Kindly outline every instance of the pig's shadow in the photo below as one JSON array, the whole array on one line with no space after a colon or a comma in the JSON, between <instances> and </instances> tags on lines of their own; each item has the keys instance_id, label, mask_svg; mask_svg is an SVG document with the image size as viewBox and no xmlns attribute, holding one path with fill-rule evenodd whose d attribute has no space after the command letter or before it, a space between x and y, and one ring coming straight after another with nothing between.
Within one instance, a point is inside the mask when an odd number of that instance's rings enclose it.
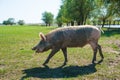
<instances>
[{"instance_id":1,"label":"pig's shadow","mask_svg":"<svg viewBox=\"0 0 120 80\"><path fill-rule=\"evenodd\" d=\"M73 66L59 67L55 68L43 67L38 67L29 69L23 70L23 74L27 74L21 78L21 80L25 80L23 79L31 77L40 78L68 78L80 76L84 75L88 75L93 73L97 71L95 67L95 64L88 64L90 65L82 66Z\"/></svg>"}]
</instances>

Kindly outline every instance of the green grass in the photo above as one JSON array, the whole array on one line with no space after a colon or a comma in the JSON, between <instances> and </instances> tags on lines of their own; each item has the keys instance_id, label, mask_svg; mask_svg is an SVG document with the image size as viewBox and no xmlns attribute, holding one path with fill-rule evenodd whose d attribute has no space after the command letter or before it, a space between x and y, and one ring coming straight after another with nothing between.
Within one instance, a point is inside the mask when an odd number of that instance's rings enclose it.
<instances>
[{"instance_id":1,"label":"green grass","mask_svg":"<svg viewBox=\"0 0 120 80\"><path fill-rule=\"evenodd\" d=\"M48 64L49 67L46 67L42 66L42 64L46 59L48 55L50 52L50 50L46 52L40 54L36 54L35 56L34 52L31 49L33 46L37 44L40 39L38 35L39 32L47 33L53 29L57 28L55 27L50 27L30 26L0 26L0 80L33 80L46 79L51 80L55 79L64 80L109 80L120 79L120 32L112 31L105 31L105 32L100 39L99 43L100 43L103 49L103 52L105 57L104 61L100 64L95 65L91 64L92 57L93 55L91 47L89 46L88 45L83 48L68 48L68 62L66 66L62 67L60 67L62 64L64 60L63 54L62 51L60 51L52 58ZM99 54L98 56L97 54L97 60L101 59L100 58Z\"/></svg>"}]
</instances>

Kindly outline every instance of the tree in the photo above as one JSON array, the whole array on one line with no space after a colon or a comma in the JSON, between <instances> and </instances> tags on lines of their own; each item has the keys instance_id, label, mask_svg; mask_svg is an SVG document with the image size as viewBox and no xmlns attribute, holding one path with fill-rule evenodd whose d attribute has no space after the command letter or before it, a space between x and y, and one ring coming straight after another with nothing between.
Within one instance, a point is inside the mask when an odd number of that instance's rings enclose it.
<instances>
[{"instance_id":1,"label":"tree","mask_svg":"<svg viewBox=\"0 0 120 80\"><path fill-rule=\"evenodd\" d=\"M63 14L66 19L70 22L73 23L75 21L76 21L78 25L86 24L86 20L88 17L90 13L94 8L93 3L94 0L61 0L63 1L63 5L65 10L64 14Z\"/></svg>"},{"instance_id":2,"label":"tree","mask_svg":"<svg viewBox=\"0 0 120 80\"><path fill-rule=\"evenodd\" d=\"M114 12L115 10L115 14L120 17L120 0L106 0L110 3L108 4L112 4L113 10Z\"/></svg>"},{"instance_id":3,"label":"tree","mask_svg":"<svg viewBox=\"0 0 120 80\"><path fill-rule=\"evenodd\" d=\"M11 25L15 24L15 19L14 18L10 18L7 20L9 25Z\"/></svg>"},{"instance_id":4,"label":"tree","mask_svg":"<svg viewBox=\"0 0 120 80\"><path fill-rule=\"evenodd\" d=\"M60 28L63 24L62 15L62 14L61 10L60 10L56 18L56 22Z\"/></svg>"},{"instance_id":5,"label":"tree","mask_svg":"<svg viewBox=\"0 0 120 80\"><path fill-rule=\"evenodd\" d=\"M47 27L49 24L49 27L52 23L54 19L53 20L54 16L52 13L48 12L44 12L42 15L42 19L45 23Z\"/></svg>"},{"instance_id":6,"label":"tree","mask_svg":"<svg viewBox=\"0 0 120 80\"><path fill-rule=\"evenodd\" d=\"M19 20L18 23L20 25L24 25L25 24L24 20Z\"/></svg>"},{"instance_id":7,"label":"tree","mask_svg":"<svg viewBox=\"0 0 120 80\"><path fill-rule=\"evenodd\" d=\"M120 8L119 3L120 5L120 0L62 0L63 4L62 2L62 8L60 8L58 15L58 21L65 22L67 21L68 22L74 23L72 22L76 21L78 25L81 25L86 24L86 20L88 19L93 20L102 21L102 26L104 26L105 22L105 21L110 20L114 17L116 16L116 17L120 16Z\"/></svg>"},{"instance_id":8,"label":"tree","mask_svg":"<svg viewBox=\"0 0 120 80\"><path fill-rule=\"evenodd\" d=\"M8 25L8 21L6 20L4 20L3 23L3 25Z\"/></svg>"},{"instance_id":9,"label":"tree","mask_svg":"<svg viewBox=\"0 0 120 80\"><path fill-rule=\"evenodd\" d=\"M15 19L13 18L8 18L8 20L3 21L3 24L6 25L11 25L15 24Z\"/></svg>"},{"instance_id":10,"label":"tree","mask_svg":"<svg viewBox=\"0 0 120 80\"><path fill-rule=\"evenodd\" d=\"M93 13L92 11L92 16L94 19L95 21L97 18L97 21L102 21L102 27L104 27L106 21L112 20L111 19L115 13L115 10L113 6L115 5L113 4L112 4L108 1L110 0L95 0L95 5L96 9L94 9Z\"/></svg>"},{"instance_id":11,"label":"tree","mask_svg":"<svg viewBox=\"0 0 120 80\"><path fill-rule=\"evenodd\" d=\"M59 12L56 18L58 26L60 27L64 24L62 23L69 23L71 21L70 18L67 17L66 12L65 6L62 5L60 8Z\"/></svg>"}]
</instances>

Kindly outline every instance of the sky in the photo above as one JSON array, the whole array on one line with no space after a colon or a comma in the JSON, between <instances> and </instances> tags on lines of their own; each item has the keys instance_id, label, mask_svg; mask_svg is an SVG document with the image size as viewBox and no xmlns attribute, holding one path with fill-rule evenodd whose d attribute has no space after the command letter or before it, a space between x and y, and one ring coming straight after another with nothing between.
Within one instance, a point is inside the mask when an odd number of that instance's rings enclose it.
<instances>
[{"instance_id":1,"label":"sky","mask_svg":"<svg viewBox=\"0 0 120 80\"><path fill-rule=\"evenodd\" d=\"M3 21L8 19L9 18L15 18L16 23L18 20L24 20L26 24L27 23L42 23L42 13L46 12L44 11L51 12L54 16L55 17L56 17L60 8L61 2L61 0L0 0L0 23L4 22Z\"/></svg>"}]
</instances>

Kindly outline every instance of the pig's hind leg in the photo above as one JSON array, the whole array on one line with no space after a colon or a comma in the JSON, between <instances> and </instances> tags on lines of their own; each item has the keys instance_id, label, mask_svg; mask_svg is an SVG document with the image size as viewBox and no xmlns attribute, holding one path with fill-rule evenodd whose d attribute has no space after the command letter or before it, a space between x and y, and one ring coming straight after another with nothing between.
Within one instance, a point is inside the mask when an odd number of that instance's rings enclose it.
<instances>
[{"instance_id":1,"label":"pig's hind leg","mask_svg":"<svg viewBox=\"0 0 120 80\"><path fill-rule=\"evenodd\" d=\"M62 50L65 60L63 64L63 65L67 65L66 64L68 60L67 59L67 48L65 47L66 48L62 48Z\"/></svg>"},{"instance_id":2,"label":"pig's hind leg","mask_svg":"<svg viewBox=\"0 0 120 80\"><path fill-rule=\"evenodd\" d=\"M99 53L101 57L101 60L97 63L101 63L103 60L104 58L101 47L98 43L98 47Z\"/></svg>"},{"instance_id":3,"label":"pig's hind leg","mask_svg":"<svg viewBox=\"0 0 120 80\"><path fill-rule=\"evenodd\" d=\"M92 41L88 43L91 45L91 46L93 50L93 56L92 63L95 63L96 59L97 52L97 48L98 46L96 41Z\"/></svg>"},{"instance_id":4,"label":"pig's hind leg","mask_svg":"<svg viewBox=\"0 0 120 80\"><path fill-rule=\"evenodd\" d=\"M94 54L93 53L93 58L92 63L95 63L96 60L97 50L99 50L99 53L101 57L101 60L97 63L101 63L103 61L104 57L102 53L101 47L98 43L98 41L92 41L88 43L91 45L91 46L93 50Z\"/></svg>"}]
</instances>

